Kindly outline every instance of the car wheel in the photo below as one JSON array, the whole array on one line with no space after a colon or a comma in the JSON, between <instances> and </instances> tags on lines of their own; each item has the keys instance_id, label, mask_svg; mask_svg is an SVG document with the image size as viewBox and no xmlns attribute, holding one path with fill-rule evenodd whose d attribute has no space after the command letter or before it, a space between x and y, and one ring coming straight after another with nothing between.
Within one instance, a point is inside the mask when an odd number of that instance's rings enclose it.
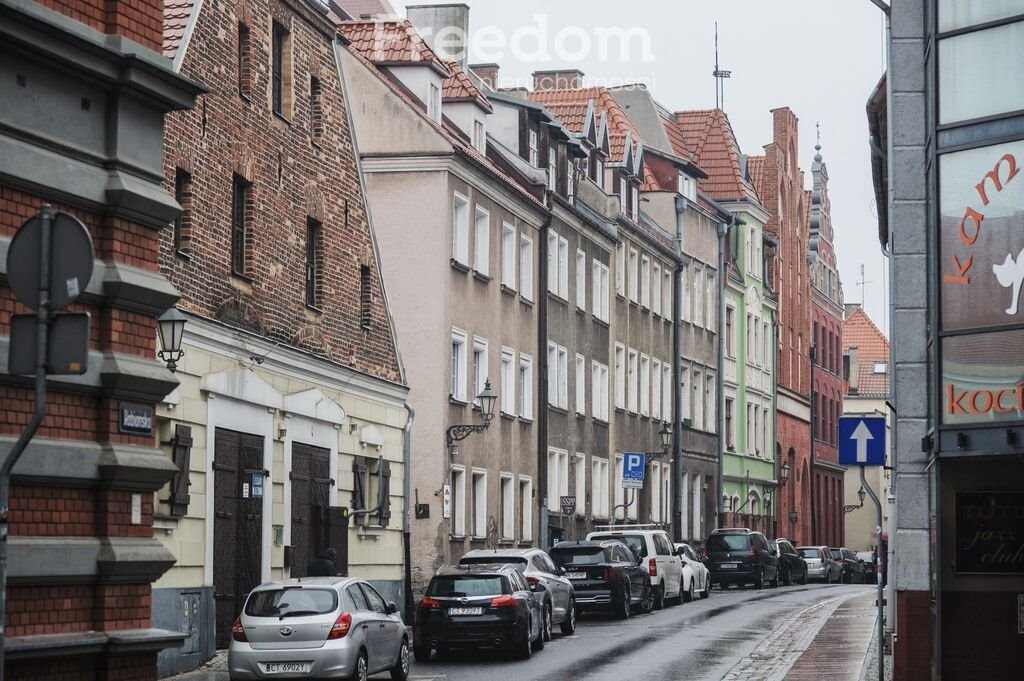
<instances>
[{"instance_id":1,"label":"car wheel","mask_svg":"<svg viewBox=\"0 0 1024 681\"><path fill-rule=\"evenodd\" d=\"M754 588L760 590L764 588L765 584L763 568L755 577Z\"/></svg>"},{"instance_id":2,"label":"car wheel","mask_svg":"<svg viewBox=\"0 0 1024 681\"><path fill-rule=\"evenodd\" d=\"M431 658L431 648L427 645L414 645L413 650L413 655L416 662L421 663L428 663Z\"/></svg>"},{"instance_id":3,"label":"car wheel","mask_svg":"<svg viewBox=\"0 0 1024 681\"><path fill-rule=\"evenodd\" d=\"M833 583L832 576L832 571L827 569L826 573L826 577L825 581L827 585L831 585Z\"/></svg>"},{"instance_id":4,"label":"car wheel","mask_svg":"<svg viewBox=\"0 0 1024 681\"><path fill-rule=\"evenodd\" d=\"M774 578L771 580L770 584L771 588L778 588L780 583L778 569L777 567Z\"/></svg>"},{"instance_id":5,"label":"car wheel","mask_svg":"<svg viewBox=\"0 0 1024 681\"><path fill-rule=\"evenodd\" d=\"M627 591L622 597L617 605L615 613L618 619L623 620L628 619L631 613L631 605L629 596Z\"/></svg>"},{"instance_id":6,"label":"car wheel","mask_svg":"<svg viewBox=\"0 0 1024 681\"><path fill-rule=\"evenodd\" d=\"M576 625L576 618L577 614L574 600L570 600L566 617L561 624L561 632L563 636L569 636L575 633Z\"/></svg>"},{"instance_id":7,"label":"car wheel","mask_svg":"<svg viewBox=\"0 0 1024 681\"><path fill-rule=\"evenodd\" d=\"M701 594L701 598L706 599L710 597L711 584L709 579L705 583L705 587Z\"/></svg>"},{"instance_id":8,"label":"car wheel","mask_svg":"<svg viewBox=\"0 0 1024 681\"><path fill-rule=\"evenodd\" d=\"M355 668L355 672L353 676L354 681L368 681L368 665L366 652L361 650L357 658Z\"/></svg>"},{"instance_id":9,"label":"car wheel","mask_svg":"<svg viewBox=\"0 0 1024 681\"><path fill-rule=\"evenodd\" d=\"M397 661L395 666L390 670L390 674L393 681L407 681L410 669L410 656L408 639L403 638L401 644Z\"/></svg>"},{"instance_id":10,"label":"car wheel","mask_svg":"<svg viewBox=\"0 0 1024 681\"><path fill-rule=\"evenodd\" d=\"M661 586L654 589L653 598L653 610L662 610L665 606L665 585L663 581Z\"/></svg>"},{"instance_id":11,"label":"car wheel","mask_svg":"<svg viewBox=\"0 0 1024 681\"><path fill-rule=\"evenodd\" d=\"M644 614L649 613L654 609L655 603L657 597L658 589L649 584L638 607L639 612ZM662 606L663 604L663 595L662 597Z\"/></svg>"},{"instance_id":12,"label":"car wheel","mask_svg":"<svg viewBox=\"0 0 1024 681\"><path fill-rule=\"evenodd\" d=\"M793 582L792 570L790 569L783 573L781 580L782 585L787 586L792 586Z\"/></svg>"},{"instance_id":13,"label":"car wheel","mask_svg":"<svg viewBox=\"0 0 1024 681\"><path fill-rule=\"evenodd\" d=\"M802 577L800 583L801 585L805 585L808 583L808 579L807 570L805 569L802 575Z\"/></svg>"},{"instance_id":14,"label":"car wheel","mask_svg":"<svg viewBox=\"0 0 1024 681\"><path fill-rule=\"evenodd\" d=\"M548 603L543 609L542 618L542 628L538 640L539 642L538 649L542 649L545 642L551 641L552 619L551 607Z\"/></svg>"},{"instance_id":15,"label":"car wheel","mask_svg":"<svg viewBox=\"0 0 1024 681\"><path fill-rule=\"evenodd\" d=\"M517 644L515 651L517 657L521 659L530 659L533 652L533 642L530 636L530 627L528 621L525 625L525 630L523 633L521 642Z\"/></svg>"}]
</instances>

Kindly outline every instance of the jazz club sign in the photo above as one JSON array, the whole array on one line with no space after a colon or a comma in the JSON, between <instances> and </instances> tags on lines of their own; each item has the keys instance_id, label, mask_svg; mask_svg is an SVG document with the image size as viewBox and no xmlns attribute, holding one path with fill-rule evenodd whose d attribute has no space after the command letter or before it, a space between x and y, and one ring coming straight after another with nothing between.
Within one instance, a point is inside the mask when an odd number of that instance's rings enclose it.
<instances>
[{"instance_id":1,"label":"jazz club sign","mask_svg":"<svg viewBox=\"0 0 1024 681\"><path fill-rule=\"evenodd\" d=\"M1013 329L1024 322L1024 140L943 155L940 162L940 288L941 300L943 423L959 425L1024 420L1024 329Z\"/></svg>"}]
</instances>

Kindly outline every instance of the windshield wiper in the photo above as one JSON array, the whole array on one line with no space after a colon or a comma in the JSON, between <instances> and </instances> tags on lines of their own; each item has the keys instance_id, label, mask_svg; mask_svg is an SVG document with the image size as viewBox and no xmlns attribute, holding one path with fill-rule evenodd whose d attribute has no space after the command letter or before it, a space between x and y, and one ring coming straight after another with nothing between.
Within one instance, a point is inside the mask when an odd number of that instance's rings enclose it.
<instances>
[{"instance_id":1,"label":"windshield wiper","mask_svg":"<svg viewBox=\"0 0 1024 681\"><path fill-rule=\"evenodd\" d=\"M288 617L303 616L317 615L322 613L317 611L307 610L297 610L286 612L280 615L279 619L283 620Z\"/></svg>"}]
</instances>

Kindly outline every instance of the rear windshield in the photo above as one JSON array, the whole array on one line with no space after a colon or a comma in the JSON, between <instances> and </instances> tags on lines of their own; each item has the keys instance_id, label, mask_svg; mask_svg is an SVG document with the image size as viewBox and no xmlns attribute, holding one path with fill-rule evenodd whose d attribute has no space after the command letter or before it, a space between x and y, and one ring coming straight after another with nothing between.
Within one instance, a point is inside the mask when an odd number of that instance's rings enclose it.
<instances>
[{"instance_id":1,"label":"rear windshield","mask_svg":"<svg viewBox=\"0 0 1024 681\"><path fill-rule=\"evenodd\" d=\"M707 552L743 551L749 549L749 539L748 535L734 534L716 534L708 538L707 545Z\"/></svg>"},{"instance_id":2,"label":"rear windshield","mask_svg":"<svg viewBox=\"0 0 1024 681\"><path fill-rule=\"evenodd\" d=\"M257 617L278 617L315 615L333 612L337 607L337 594L333 589L311 588L290 588L286 589L263 590L254 592L247 601L245 611L246 615Z\"/></svg>"},{"instance_id":3,"label":"rear windshield","mask_svg":"<svg viewBox=\"0 0 1024 681\"><path fill-rule=\"evenodd\" d=\"M800 553L803 558L820 559L820 554L817 549L809 548L803 548L805 549L800 549Z\"/></svg>"},{"instance_id":4,"label":"rear windshield","mask_svg":"<svg viewBox=\"0 0 1024 681\"><path fill-rule=\"evenodd\" d=\"M490 564L507 564L512 565L521 572L525 572L527 566L527 562L526 558L519 557L487 556L480 556L476 557L465 557L459 560L459 565Z\"/></svg>"},{"instance_id":5,"label":"rear windshield","mask_svg":"<svg viewBox=\"0 0 1024 681\"><path fill-rule=\"evenodd\" d=\"M618 540L625 544L633 553L638 558L643 558L648 555L646 538L642 535L631 535L609 534L593 535L592 539L613 539Z\"/></svg>"},{"instance_id":6,"label":"rear windshield","mask_svg":"<svg viewBox=\"0 0 1024 681\"><path fill-rule=\"evenodd\" d=\"M459 597L463 596L470 597L499 595L504 593L501 576L487 575L453 575L451 576L435 576L431 582L427 594L431 596L444 597Z\"/></svg>"},{"instance_id":7,"label":"rear windshield","mask_svg":"<svg viewBox=\"0 0 1024 681\"><path fill-rule=\"evenodd\" d=\"M831 549L831 554L833 558L842 558L842 550L840 549Z\"/></svg>"},{"instance_id":8,"label":"rear windshield","mask_svg":"<svg viewBox=\"0 0 1024 681\"><path fill-rule=\"evenodd\" d=\"M587 548L583 548L563 550L552 550L551 556L557 566L574 565L597 565L605 562L605 557L603 549L599 547L591 547Z\"/></svg>"},{"instance_id":9,"label":"rear windshield","mask_svg":"<svg viewBox=\"0 0 1024 681\"><path fill-rule=\"evenodd\" d=\"M859 560L863 560L867 562L874 562L874 555L870 552L858 552L856 555Z\"/></svg>"}]
</instances>

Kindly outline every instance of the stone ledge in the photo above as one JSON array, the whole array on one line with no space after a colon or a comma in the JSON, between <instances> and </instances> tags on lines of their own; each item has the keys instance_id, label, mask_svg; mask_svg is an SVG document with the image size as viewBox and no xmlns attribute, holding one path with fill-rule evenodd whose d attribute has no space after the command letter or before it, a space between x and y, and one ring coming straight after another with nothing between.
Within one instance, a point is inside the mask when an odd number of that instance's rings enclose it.
<instances>
[{"instance_id":1,"label":"stone ledge","mask_svg":"<svg viewBox=\"0 0 1024 681\"><path fill-rule=\"evenodd\" d=\"M133 654L155 651L170 647L179 647L185 638L186 634L163 629L146 628L100 632L95 631L32 635L7 638L5 642L5 655L9 661L34 659L44 657L93 654L104 652L114 654Z\"/></svg>"},{"instance_id":2,"label":"stone ledge","mask_svg":"<svg viewBox=\"0 0 1024 681\"><path fill-rule=\"evenodd\" d=\"M11 586L51 585L56 582L82 584L103 583L152 583L167 571L174 563L174 557L166 547L154 538L124 538L11 536L9 540L8 579Z\"/></svg>"}]
</instances>

